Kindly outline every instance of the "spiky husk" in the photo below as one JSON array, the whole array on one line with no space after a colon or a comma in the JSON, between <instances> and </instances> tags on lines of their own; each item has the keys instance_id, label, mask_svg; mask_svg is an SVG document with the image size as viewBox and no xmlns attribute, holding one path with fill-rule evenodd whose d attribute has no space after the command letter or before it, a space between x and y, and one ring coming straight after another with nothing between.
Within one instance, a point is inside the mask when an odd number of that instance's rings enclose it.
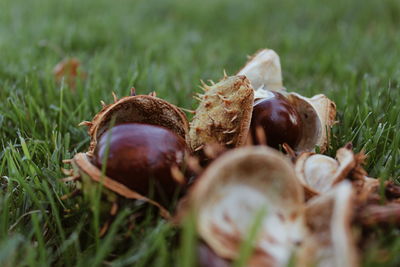
<instances>
[{"instance_id":1,"label":"spiky husk","mask_svg":"<svg viewBox=\"0 0 400 267\"><path fill-rule=\"evenodd\" d=\"M254 91L250 85L249 80L244 76L232 76L230 77L224 77L219 83L209 86L203 84L204 94L199 96L201 101L197 109L194 117L190 125L189 137L190 143L190 147L195 151L200 151L207 144L219 144L230 148L237 147L245 143L249 129L254 95Z\"/></svg>"},{"instance_id":2,"label":"spiky husk","mask_svg":"<svg viewBox=\"0 0 400 267\"><path fill-rule=\"evenodd\" d=\"M156 97L154 95L140 95L124 97L118 100L115 98L115 102L112 104L103 106L102 110L98 113L95 116L91 122L83 122L82 125L88 126L88 132L91 138L89 153L93 153L97 144L97 141L104 132L108 129L113 118L115 118L115 125L123 123L145 123L164 127L172 131L186 140L188 135L189 125L185 114L180 109L164 100Z\"/></svg>"}]
</instances>

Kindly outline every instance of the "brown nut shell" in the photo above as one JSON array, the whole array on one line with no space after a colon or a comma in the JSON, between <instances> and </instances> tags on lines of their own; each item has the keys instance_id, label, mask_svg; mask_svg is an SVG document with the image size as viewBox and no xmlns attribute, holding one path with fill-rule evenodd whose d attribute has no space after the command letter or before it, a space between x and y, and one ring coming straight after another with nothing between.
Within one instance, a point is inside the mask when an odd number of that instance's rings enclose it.
<instances>
[{"instance_id":1,"label":"brown nut shell","mask_svg":"<svg viewBox=\"0 0 400 267\"><path fill-rule=\"evenodd\" d=\"M161 126L166 128L172 131L186 140L189 129L189 125L185 114L180 109L164 100L150 95L137 95L133 96L128 96L117 100L112 104L104 106L102 110L96 115L91 122L84 122L81 124L89 126L88 132L91 138L89 153L93 153L99 138L110 126L113 116L115 119L115 125L126 123L143 123Z\"/></svg>"},{"instance_id":2,"label":"brown nut shell","mask_svg":"<svg viewBox=\"0 0 400 267\"><path fill-rule=\"evenodd\" d=\"M203 149L206 144L219 144L231 148L240 146L244 144L246 140L250 123L252 109L254 92L248 80L245 76L232 76L230 77L225 77L219 82L210 86L204 85L204 94L200 96L201 100L190 126L189 136L190 146L194 151L199 151Z\"/></svg>"},{"instance_id":3,"label":"brown nut shell","mask_svg":"<svg viewBox=\"0 0 400 267\"><path fill-rule=\"evenodd\" d=\"M91 163L92 161L90 156L86 153L79 153L74 156L71 162L76 176L80 176L81 179L85 179L88 178L97 183L101 183L105 188L115 193L119 196L129 199L141 200L146 202L157 207L160 211L160 215L166 218L170 218L169 212L162 206L157 202L142 195L120 183L102 174L101 170Z\"/></svg>"},{"instance_id":4,"label":"brown nut shell","mask_svg":"<svg viewBox=\"0 0 400 267\"><path fill-rule=\"evenodd\" d=\"M305 228L303 218L304 206L302 189L296 178L291 162L276 150L263 146L255 146L235 149L227 152L212 163L197 181L189 195L186 207L196 218L198 235L219 257L229 260L236 260L240 246L247 237L256 217L260 219L253 254L249 261L249 266L286 266L292 253L301 242L305 234Z\"/></svg>"}]
</instances>

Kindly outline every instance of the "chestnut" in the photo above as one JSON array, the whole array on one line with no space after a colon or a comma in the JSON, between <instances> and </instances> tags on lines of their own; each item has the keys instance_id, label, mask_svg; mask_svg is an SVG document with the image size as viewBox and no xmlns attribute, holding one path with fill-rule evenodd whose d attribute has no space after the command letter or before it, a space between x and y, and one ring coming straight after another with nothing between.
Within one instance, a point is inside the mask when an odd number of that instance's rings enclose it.
<instances>
[{"instance_id":1,"label":"chestnut","mask_svg":"<svg viewBox=\"0 0 400 267\"><path fill-rule=\"evenodd\" d=\"M259 100L254 103L250 127L250 131L254 144L260 144L259 136L257 134L257 128L261 127L265 134L267 145L274 148L278 149L281 144L286 143L293 148L300 142L302 133L302 121L300 116L296 109L291 104L283 95L277 92L273 92L271 91L267 97Z\"/></svg>"},{"instance_id":2,"label":"chestnut","mask_svg":"<svg viewBox=\"0 0 400 267\"><path fill-rule=\"evenodd\" d=\"M153 192L152 197L164 201L170 201L180 184L175 180L171 172L171 168L176 167L180 168L183 167L187 151L187 146L184 139L168 129L158 126L139 123L128 123L118 125L108 130L101 136L94 153L94 164L101 170L108 150L108 157L106 161L106 175L112 179L143 195L148 196Z\"/></svg>"}]
</instances>

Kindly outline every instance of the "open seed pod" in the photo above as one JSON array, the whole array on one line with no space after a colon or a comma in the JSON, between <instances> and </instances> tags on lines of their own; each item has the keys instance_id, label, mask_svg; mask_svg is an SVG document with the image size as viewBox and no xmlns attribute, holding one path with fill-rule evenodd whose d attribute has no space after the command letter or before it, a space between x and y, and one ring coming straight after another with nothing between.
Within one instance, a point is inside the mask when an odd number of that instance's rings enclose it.
<instances>
[{"instance_id":1,"label":"open seed pod","mask_svg":"<svg viewBox=\"0 0 400 267\"><path fill-rule=\"evenodd\" d=\"M252 56L251 56L246 64L236 75L245 75L249 79L251 84L254 89L262 89L266 90L277 91L284 90L282 83L281 65L279 57L275 51L270 49L262 49L257 52Z\"/></svg>"},{"instance_id":2,"label":"open seed pod","mask_svg":"<svg viewBox=\"0 0 400 267\"><path fill-rule=\"evenodd\" d=\"M304 206L303 199L303 192L294 172L291 162L280 153L270 148L262 146L254 146L235 149L227 152L212 163L199 178L189 194L185 209L190 210L195 217L199 237L207 244L217 256L230 261L234 260L238 257L241 244L246 240L253 227L257 225L253 254L248 262L248 266L286 266L291 256L301 242L305 234L305 227L303 219Z\"/></svg>"},{"instance_id":3,"label":"open seed pod","mask_svg":"<svg viewBox=\"0 0 400 267\"><path fill-rule=\"evenodd\" d=\"M365 192L372 189L366 189L372 185L373 181L366 177L366 172L361 166L365 158L363 153L354 155L350 143L344 147L339 149L336 154L336 160L328 156L309 152L302 153L297 159L295 165L295 169L297 176L304 188L306 193L306 197L309 198L319 194L325 193L332 189L332 187L347 178L356 181L359 185L361 191L365 190Z\"/></svg>"},{"instance_id":4,"label":"open seed pod","mask_svg":"<svg viewBox=\"0 0 400 267\"><path fill-rule=\"evenodd\" d=\"M306 221L310 234L302 246L302 250L296 262L297 266L321 266L319 267L338 266L351 267L358 266L358 252L356 246L356 241L351 229L352 214L353 208L353 192L351 184L347 181L343 181L326 194L318 196L307 203L306 212Z\"/></svg>"},{"instance_id":5,"label":"open seed pod","mask_svg":"<svg viewBox=\"0 0 400 267\"><path fill-rule=\"evenodd\" d=\"M225 76L222 80L217 83L210 86L203 84L204 95L200 95L201 101L197 109L194 117L190 125L189 138L190 142L190 146L194 151L201 152L206 144L219 144L231 148L240 146L244 144L246 140L249 127L253 102L253 90L248 80L245 76L233 76L229 77Z\"/></svg>"},{"instance_id":6,"label":"open seed pod","mask_svg":"<svg viewBox=\"0 0 400 267\"><path fill-rule=\"evenodd\" d=\"M116 214L115 208L118 198L140 200L147 202L159 208L162 216L169 217L169 212L158 202L167 203L173 199L173 193L178 186L186 183L184 175L180 169L184 164L187 152L187 144L188 124L185 114L175 106L162 99L157 98L154 93L147 95L136 95L133 88L130 96L124 97L118 100L114 93L114 103L109 105L103 104L103 109L90 121L80 123L89 127L88 131L91 138L90 147L88 153L79 153L66 162L72 163L73 169L64 171L69 177L63 179L64 182L76 181L77 186L85 195L89 195L92 190L94 184L102 184L104 188L103 192L109 202L113 202L113 207L110 213ZM166 187L167 197L161 198L157 193L162 191ZM105 174L102 174L102 163L106 163ZM157 186L162 188L157 191L152 189ZM113 128L109 129L113 120Z\"/></svg>"},{"instance_id":7,"label":"open seed pod","mask_svg":"<svg viewBox=\"0 0 400 267\"><path fill-rule=\"evenodd\" d=\"M103 133L107 131L113 118L115 118L115 125L126 123L145 123L165 127L183 138L187 141L187 137L189 125L186 116L180 109L164 100L156 97L154 93L150 95L136 95L133 89L130 96L124 97L118 100L114 94L114 103L107 105L103 104L102 110L98 113L95 116L91 122L86 121L81 123L81 125L85 125L89 127L88 132L91 138L89 153L93 153L95 149L98 140Z\"/></svg>"},{"instance_id":8,"label":"open seed pod","mask_svg":"<svg viewBox=\"0 0 400 267\"><path fill-rule=\"evenodd\" d=\"M255 127L259 126L264 129L268 145L275 147L284 143L288 143L296 152L311 151L317 146L321 152L325 151L329 142L330 129L335 122L336 110L335 104L325 96L321 94L310 98L304 97L296 93L276 92L269 91L262 89L258 89L255 93L255 102L253 110L251 125L251 130L255 132ZM253 133L253 138L257 143L257 138Z\"/></svg>"},{"instance_id":9,"label":"open seed pod","mask_svg":"<svg viewBox=\"0 0 400 267\"><path fill-rule=\"evenodd\" d=\"M317 145L322 153L326 150L329 141L330 129L335 122L336 110L335 103L322 94L317 95L311 98L304 97L296 93L285 93L282 83L281 68L278 55L272 50L265 49L256 53L238 73L240 75L245 75L250 81L255 91L255 103L252 116L252 123L251 128L252 132L253 142L258 143L258 137L255 133L256 123L263 128L265 132L266 141L268 145L276 148L284 143L288 143L296 152L312 151Z\"/></svg>"}]
</instances>

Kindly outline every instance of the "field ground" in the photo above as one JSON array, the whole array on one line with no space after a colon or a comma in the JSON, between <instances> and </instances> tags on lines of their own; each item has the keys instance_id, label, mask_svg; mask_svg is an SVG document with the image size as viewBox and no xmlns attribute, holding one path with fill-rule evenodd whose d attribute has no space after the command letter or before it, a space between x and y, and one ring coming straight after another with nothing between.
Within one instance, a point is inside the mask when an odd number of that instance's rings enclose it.
<instances>
[{"instance_id":1,"label":"field ground","mask_svg":"<svg viewBox=\"0 0 400 267\"><path fill-rule=\"evenodd\" d=\"M261 48L267 47L276 50L281 57L285 87L290 91L296 91L307 96L323 92L337 103L339 124L335 126L330 155L348 141L352 141L356 151L365 150L368 156L366 168L371 176L399 181L400 171L400 1L347 0L327 1L308 0L302 1L214 1L157 0L120 1L92 0L39 1L1 0L0 5L0 159L0 262L5 266L97 266L101 265L124 266L193 266L194 237L192 224L188 223L183 231L179 232L157 216L153 209L145 210L147 218L128 230L131 214L139 212L137 207L127 207L119 214L107 235L101 239L97 235L99 228L99 203L76 198L63 201L59 198L73 189L60 183L62 160L88 148L89 139L84 128L77 126L80 121L89 120L100 108L100 100L112 102L111 90L119 96L126 96L134 85L140 94L156 90L159 96L185 108L195 108L196 102L192 98L200 79L218 81L224 70L233 75L246 60L246 56ZM374 242L365 245L363 266L400 266L400 237L399 230L376 231ZM56 63L68 56L79 58L88 78L78 84L75 92L54 82L52 70Z\"/></svg>"}]
</instances>

